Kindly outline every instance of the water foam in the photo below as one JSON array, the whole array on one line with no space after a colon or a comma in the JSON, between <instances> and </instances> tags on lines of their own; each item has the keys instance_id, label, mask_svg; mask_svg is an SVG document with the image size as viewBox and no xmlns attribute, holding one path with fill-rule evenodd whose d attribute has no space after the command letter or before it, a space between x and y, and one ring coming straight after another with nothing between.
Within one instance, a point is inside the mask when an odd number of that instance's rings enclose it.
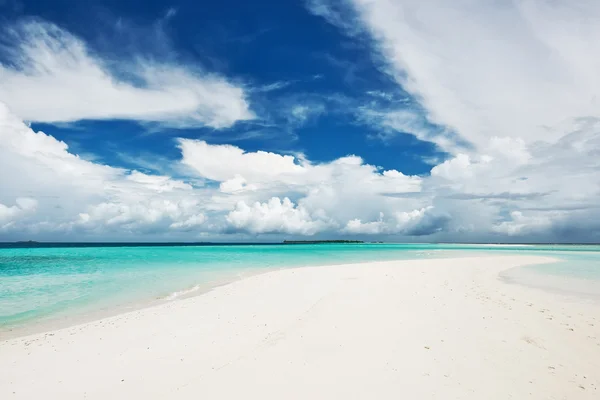
<instances>
[{"instance_id":1,"label":"water foam","mask_svg":"<svg viewBox=\"0 0 600 400\"><path fill-rule=\"evenodd\" d=\"M199 291L202 287L203 286L199 284L189 288L173 292L164 298L166 301L174 300L179 297L183 296Z\"/></svg>"}]
</instances>

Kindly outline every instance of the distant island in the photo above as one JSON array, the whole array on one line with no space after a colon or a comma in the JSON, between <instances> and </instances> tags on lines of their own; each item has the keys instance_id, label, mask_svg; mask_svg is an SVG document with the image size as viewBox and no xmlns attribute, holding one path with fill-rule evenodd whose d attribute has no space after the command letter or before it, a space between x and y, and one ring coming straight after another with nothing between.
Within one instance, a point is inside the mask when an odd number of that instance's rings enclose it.
<instances>
[{"instance_id":1,"label":"distant island","mask_svg":"<svg viewBox=\"0 0 600 400\"><path fill-rule=\"evenodd\" d=\"M363 241L351 240L285 240L284 239L283 244L338 244L343 243L347 244L350 243L355 244L359 243L364 243Z\"/></svg>"}]
</instances>

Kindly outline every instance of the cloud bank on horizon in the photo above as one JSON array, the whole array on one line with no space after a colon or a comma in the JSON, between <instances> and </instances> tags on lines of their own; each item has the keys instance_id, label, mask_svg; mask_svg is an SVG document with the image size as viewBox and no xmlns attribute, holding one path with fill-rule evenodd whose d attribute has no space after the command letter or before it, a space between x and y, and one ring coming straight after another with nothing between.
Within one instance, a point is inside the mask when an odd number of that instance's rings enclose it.
<instances>
[{"instance_id":1,"label":"cloud bank on horizon","mask_svg":"<svg viewBox=\"0 0 600 400\"><path fill-rule=\"evenodd\" d=\"M173 56L176 51L169 43L168 57L149 56L141 52L113 58L79 35L42 19L17 19L5 27L6 38L0 46L0 240L279 240L283 238L357 238L402 241L600 242L600 77L600 44L593 39L600 34L600 3L589 1L580 2L528 0L514 2L375 0L309 0L301 11L309 23L326 30L347 48L354 46L369 54L374 71L361 75L357 64L335 62L348 90L322 86L329 76L311 73L322 64L310 65L311 76L273 82L264 81L259 69L216 68ZM125 165L103 150L101 132L85 121L108 123L103 129L121 129L119 123L130 122L147 133L122 139L136 165ZM59 139L63 128L94 138L86 148L67 144L72 136ZM411 159L407 154L429 163L428 169L414 174L406 164L394 164L394 158ZM165 146L151 151L142 144L168 134ZM395 138L413 140L401 147ZM292 137L280 147L278 138ZM358 94L356 87L374 87ZM344 127L357 134L345 137ZM169 12L169 24L178 18Z\"/></svg>"}]
</instances>

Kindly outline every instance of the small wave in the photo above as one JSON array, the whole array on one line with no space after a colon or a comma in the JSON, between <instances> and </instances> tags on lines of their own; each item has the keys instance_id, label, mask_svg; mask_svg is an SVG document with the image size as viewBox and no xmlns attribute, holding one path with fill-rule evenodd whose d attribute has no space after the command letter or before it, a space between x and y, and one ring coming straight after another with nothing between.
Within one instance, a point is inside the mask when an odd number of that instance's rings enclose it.
<instances>
[{"instance_id":1,"label":"small wave","mask_svg":"<svg viewBox=\"0 0 600 400\"><path fill-rule=\"evenodd\" d=\"M201 289L202 285L195 285L193 287L178 291L176 291L163 298L168 301L173 300L179 297L183 296L196 292Z\"/></svg>"},{"instance_id":2,"label":"small wave","mask_svg":"<svg viewBox=\"0 0 600 400\"><path fill-rule=\"evenodd\" d=\"M429 251L420 251L416 252L416 255L421 256L429 256L434 255L437 250L433 250Z\"/></svg>"},{"instance_id":3,"label":"small wave","mask_svg":"<svg viewBox=\"0 0 600 400\"><path fill-rule=\"evenodd\" d=\"M536 245L528 244L488 244L485 243L481 244L468 244L469 246L478 247L533 247Z\"/></svg>"}]
</instances>

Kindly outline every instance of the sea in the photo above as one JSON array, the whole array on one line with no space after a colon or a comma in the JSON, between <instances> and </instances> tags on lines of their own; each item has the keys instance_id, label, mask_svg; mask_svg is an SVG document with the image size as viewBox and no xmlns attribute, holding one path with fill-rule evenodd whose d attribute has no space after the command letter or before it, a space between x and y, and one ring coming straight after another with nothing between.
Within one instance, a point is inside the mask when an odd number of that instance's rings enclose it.
<instances>
[{"instance_id":1,"label":"sea","mask_svg":"<svg viewBox=\"0 0 600 400\"><path fill-rule=\"evenodd\" d=\"M499 278L510 284L520 284L600 301L600 245L498 245L365 243L323 244L125 244L104 243L68 244L0 243L0 335L15 331L47 327L55 327L98 318L151 305L172 301L206 292L216 287L254 274L285 268L356 263L371 261L424 259L486 255L543 255L559 259L556 263L526 266L505 271Z\"/></svg>"}]
</instances>

